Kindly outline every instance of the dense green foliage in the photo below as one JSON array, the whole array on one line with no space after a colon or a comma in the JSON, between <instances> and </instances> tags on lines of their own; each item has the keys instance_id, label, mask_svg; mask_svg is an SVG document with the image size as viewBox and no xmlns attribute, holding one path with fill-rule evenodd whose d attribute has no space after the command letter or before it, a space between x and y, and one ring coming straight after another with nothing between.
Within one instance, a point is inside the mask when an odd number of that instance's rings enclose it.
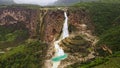
<instances>
[{"instance_id":1,"label":"dense green foliage","mask_svg":"<svg viewBox=\"0 0 120 68\"><path fill-rule=\"evenodd\" d=\"M17 44L18 43L22 42L28 38L29 36L28 30L25 28L24 29L24 25L20 24L17 25L19 26L15 25L5 26L0 26L0 48L9 47L11 43L11 46L13 46ZM4 45L4 46L3 47L3 45Z\"/></svg>"},{"instance_id":2,"label":"dense green foliage","mask_svg":"<svg viewBox=\"0 0 120 68\"><path fill-rule=\"evenodd\" d=\"M112 49L113 51L117 51L120 50L119 47L120 49L119 44L120 46L120 39L119 41L120 35L119 37L120 33L120 23L119 25L120 21L120 5L118 2L117 4L111 3L81 3L74 5L77 7L83 7L83 8L88 10L92 18L95 25L95 30L96 36L97 34L100 38L100 40L98 44L101 45L105 44L106 45Z\"/></svg>"},{"instance_id":3,"label":"dense green foliage","mask_svg":"<svg viewBox=\"0 0 120 68\"><path fill-rule=\"evenodd\" d=\"M102 33L103 33L107 30L114 26L115 25L119 24L119 22L115 22L116 19L120 19L118 18L120 15L120 4L106 3L79 3L74 6L76 7L80 7L88 10L89 11L91 16L96 28L95 27L96 32L94 32L98 35L102 35Z\"/></svg>"},{"instance_id":4,"label":"dense green foliage","mask_svg":"<svg viewBox=\"0 0 120 68\"><path fill-rule=\"evenodd\" d=\"M112 49L113 52L119 51L120 49L120 35L119 37L120 33L120 26L117 26L108 30L104 33L102 34L104 35L101 35L99 43L98 41L98 46L99 44L102 45L102 44L105 45L103 44L107 45L110 49Z\"/></svg>"},{"instance_id":5,"label":"dense green foliage","mask_svg":"<svg viewBox=\"0 0 120 68\"><path fill-rule=\"evenodd\" d=\"M90 14L94 24L95 24L95 32L98 37L99 35L99 39L100 39L97 45L99 45L96 47L100 47L101 45L105 45L113 51L113 54L109 56L109 55L104 52L101 51L101 53L99 53L101 57L104 54L106 54L106 55L102 57L104 58L99 59L98 58L101 58L98 56L99 57L95 59L89 62L81 63L83 64L77 63L71 66L73 67L70 68L95 68L93 67L98 68L119 68L120 66L119 62L120 58L119 59L120 51L119 53L120 47L120 23L119 25L120 21L120 4L118 3L112 3L108 1L109 2L97 3L79 3L74 6L79 7L80 7L84 9L87 9L88 10ZM105 60L106 59L108 60Z\"/></svg>"},{"instance_id":6,"label":"dense green foliage","mask_svg":"<svg viewBox=\"0 0 120 68\"><path fill-rule=\"evenodd\" d=\"M88 62L84 62L80 64L81 63L76 63L68 67L69 68L90 68L94 66L96 66L105 62L109 60L106 58L101 58L103 57L99 58L100 57L96 58L95 59Z\"/></svg>"},{"instance_id":7,"label":"dense green foliage","mask_svg":"<svg viewBox=\"0 0 120 68\"><path fill-rule=\"evenodd\" d=\"M42 63L45 57L44 58L45 52L45 51L47 47L45 43L42 43L38 41L35 41L31 40L33 41L28 43L27 41L25 44L22 44L10 51L0 56L0 68L41 68L41 67L43 64Z\"/></svg>"},{"instance_id":8,"label":"dense green foliage","mask_svg":"<svg viewBox=\"0 0 120 68\"><path fill-rule=\"evenodd\" d=\"M95 33L99 38L100 39L97 46L100 47L101 45L105 45L110 48L113 52L113 54L108 56L109 55L102 56L103 52L102 53L98 53L101 55L97 57L97 58L85 63L83 61L82 65L81 63L75 63L75 64L68 67L69 68L119 68L120 66L119 62L120 60L120 51L119 53L120 47L120 12L120 5L119 3L112 3L113 0L106 1L100 0L104 3L79 3L74 5L74 7L80 7L80 8L88 10L91 18L93 22L95 25ZM40 68L41 65L42 67L42 62L44 59L44 55L46 51L45 51L47 47L46 44L36 41L35 41L28 43L28 42L21 45L20 45L12 50L0 56L0 68ZM14 28L9 27L5 28L4 27L0 27L0 43L6 42L4 43L10 42L14 42L17 40L21 41L19 40L22 38L27 38L28 35L26 34L29 33L25 30L20 30L19 28L16 30L15 31L16 27ZM72 46L72 45L67 46L71 48L70 51L73 49L77 51L75 52L79 52L80 51L73 47ZM70 24L69 30L76 30L74 26L73 28ZM78 42L85 42L81 40ZM75 43L75 40L73 44L76 44L77 40ZM81 49L82 51L85 49ZM116 0L116 2L119 1L117 0ZM33 8L35 7L30 7ZM107 1L107 3L105 2ZM83 43L79 43L81 44Z\"/></svg>"},{"instance_id":9,"label":"dense green foliage","mask_svg":"<svg viewBox=\"0 0 120 68\"><path fill-rule=\"evenodd\" d=\"M87 62L85 62L79 63L79 62L67 67L68 68L119 68L120 66L120 62L119 64L120 58L119 59L120 55L120 51L119 51L115 53L106 57L97 57L94 59Z\"/></svg>"},{"instance_id":10,"label":"dense green foliage","mask_svg":"<svg viewBox=\"0 0 120 68\"><path fill-rule=\"evenodd\" d=\"M31 9L36 9L43 8L41 6L37 5L25 4L18 4L6 5L2 4L2 6L0 3L0 8L9 8L13 7L11 8L15 7L13 8L21 7Z\"/></svg>"},{"instance_id":11,"label":"dense green foliage","mask_svg":"<svg viewBox=\"0 0 120 68\"><path fill-rule=\"evenodd\" d=\"M120 68L120 62L119 64L120 60L120 51L119 51L105 58L109 59L107 62L103 63L100 65L93 67L96 68Z\"/></svg>"},{"instance_id":12,"label":"dense green foliage","mask_svg":"<svg viewBox=\"0 0 120 68\"><path fill-rule=\"evenodd\" d=\"M120 3L120 0L99 0L99 2L108 3Z\"/></svg>"}]
</instances>

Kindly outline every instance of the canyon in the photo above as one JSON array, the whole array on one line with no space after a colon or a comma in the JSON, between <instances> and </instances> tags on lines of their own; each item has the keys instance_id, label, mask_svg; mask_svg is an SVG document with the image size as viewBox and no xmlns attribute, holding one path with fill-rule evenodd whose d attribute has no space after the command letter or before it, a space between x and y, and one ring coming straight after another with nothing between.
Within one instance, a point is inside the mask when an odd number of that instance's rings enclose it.
<instances>
[{"instance_id":1,"label":"canyon","mask_svg":"<svg viewBox=\"0 0 120 68\"><path fill-rule=\"evenodd\" d=\"M55 68L107 68L119 68L120 66L119 62L120 60L120 45L120 35L120 24L119 26L120 18L120 11L119 2L108 1L104 2L100 1L101 2L87 2L77 3L73 5L69 6L59 7L61 6L48 6L44 7L35 5L17 5L19 4L13 5L1 5L0 8L0 68ZM61 38L61 36L63 36L63 33L67 33L64 36L66 38ZM65 21L67 21L67 25L65 25Z\"/></svg>"},{"instance_id":2,"label":"canyon","mask_svg":"<svg viewBox=\"0 0 120 68\"><path fill-rule=\"evenodd\" d=\"M6 28L12 25L17 25L18 28L22 28L21 27L19 24L19 23L25 26L23 27L27 29L28 29L29 34L31 39L37 39L48 44L48 49L47 47L45 58L43 68L47 68L49 66L47 65L52 66L50 59L52 58L55 52L53 42L54 44L54 40L58 40L61 35L60 35L62 31L63 26L65 18L64 13L65 10L68 17L68 25L69 37L65 38L59 42L60 46L62 47L65 52L66 53L68 54L68 58L65 58L67 59L61 61L60 66L59 64L58 68L63 68L68 66L69 65L73 64L77 62L82 62L87 61L91 59L95 58L95 56L94 54L96 53L94 48L96 43L98 40L95 35L94 32L94 24L93 24L88 11L84 9L80 8L66 7L62 7L46 8L32 9L21 7L12 7L8 8L0 8L0 26L6 26Z\"/></svg>"}]
</instances>

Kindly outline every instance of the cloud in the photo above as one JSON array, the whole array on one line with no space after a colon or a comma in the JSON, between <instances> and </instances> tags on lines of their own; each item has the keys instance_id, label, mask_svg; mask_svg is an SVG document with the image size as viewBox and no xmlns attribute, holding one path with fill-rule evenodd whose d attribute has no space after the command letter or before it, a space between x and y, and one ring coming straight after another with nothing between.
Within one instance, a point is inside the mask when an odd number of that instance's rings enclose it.
<instances>
[{"instance_id":1,"label":"cloud","mask_svg":"<svg viewBox=\"0 0 120 68\"><path fill-rule=\"evenodd\" d=\"M51 4L57 1L58 0L12 0L16 3L19 4L35 4L44 6L47 5Z\"/></svg>"}]
</instances>

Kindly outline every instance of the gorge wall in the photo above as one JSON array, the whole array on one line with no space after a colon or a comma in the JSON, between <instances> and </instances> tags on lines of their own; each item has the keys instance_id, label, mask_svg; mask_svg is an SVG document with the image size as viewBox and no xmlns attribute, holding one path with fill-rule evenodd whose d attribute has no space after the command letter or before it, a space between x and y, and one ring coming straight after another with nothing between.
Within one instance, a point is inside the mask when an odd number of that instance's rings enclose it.
<instances>
[{"instance_id":1,"label":"gorge wall","mask_svg":"<svg viewBox=\"0 0 120 68\"><path fill-rule=\"evenodd\" d=\"M93 53L94 49L92 45L93 45L97 42L96 41L94 34L94 25L93 25L88 11L84 9L76 8L62 8L64 7L58 8L47 8L31 9L20 7L12 7L10 8L0 8L0 26L9 26L13 24L16 24L21 23L25 25L25 29L26 28L29 30L30 38L36 38L45 42L48 43L49 46L48 47L46 56L46 60L48 60L53 56L54 52L52 44L53 44L53 40L60 36L62 29L65 18L64 15L64 11L66 11L68 16L68 22L69 26L70 38L67 38L61 42L61 45L66 52L67 53L69 54L69 57L64 61L63 62L62 66L64 67L73 63L76 63L71 61L73 61L79 59L81 59L77 61L75 62L81 61L83 61L84 58L90 59L92 59L88 56ZM83 57L84 56L80 56L83 51L81 50L85 50L84 51L87 55ZM79 44L80 42L80 40L84 40L84 43L87 43L85 44ZM89 48L93 48L93 51L88 51L87 49ZM63 64L67 62L66 61L70 62L71 63L65 64ZM72 46L67 46L66 44L70 44ZM82 37L79 37L79 35L82 35ZM80 45L79 48L77 45ZM19 26L20 25L16 26L19 27ZM77 46L77 50L76 47L76 45ZM77 43L72 43L75 42ZM71 54L74 53L76 54ZM75 58L76 57L78 58Z\"/></svg>"},{"instance_id":2,"label":"gorge wall","mask_svg":"<svg viewBox=\"0 0 120 68\"><path fill-rule=\"evenodd\" d=\"M51 42L55 36L56 35L58 34L59 35L61 31L64 19L64 11L61 9L44 8L40 8L40 10L38 9L28 9L20 7L16 7L12 8L0 8L0 26L8 25L8 26L12 24L22 23L24 24L27 29L28 27L29 32L31 37L37 35L35 34L39 33L42 38L40 39L46 42ZM94 31L94 28L91 22L89 15L86 10L82 9L68 9L67 12L69 19L69 24L71 27L70 26L71 31L70 29L71 34L73 32L75 32L71 30L78 29L74 31L80 31L84 30L81 26L81 25L86 24L87 26L87 28L85 29L89 30ZM38 33L37 31L36 33L37 29L38 27Z\"/></svg>"}]
</instances>

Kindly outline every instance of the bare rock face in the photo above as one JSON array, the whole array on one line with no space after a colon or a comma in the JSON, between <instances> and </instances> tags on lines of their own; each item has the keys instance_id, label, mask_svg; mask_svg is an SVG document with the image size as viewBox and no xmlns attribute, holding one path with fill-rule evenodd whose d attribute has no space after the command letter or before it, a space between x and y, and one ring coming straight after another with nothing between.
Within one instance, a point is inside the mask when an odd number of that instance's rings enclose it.
<instances>
[{"instance_id":1,"label":"bare rock face","mask_svg":"<svg viewBox=\"0 0 120 68\"><path fill-rule=\"evenodd\" d=\"M59 35L61 31L64 21L65 17L64 16L64 11L60 10L54 10L56 11L51 10L50 9L44 18L45 28L45 34L44 32L45 36L44 37L45 41L50 42L51 42L55 39L55 35Z\"/></svg>"},{"instance_id":2,"label":"bare rock face","mask_svg":"<svg viewBox=\"0 0 120 68\"><path fill-rule=\"evenodd\" d=\"M64 20L64 14L63 12L65 11L59 10L50 10L42 9L38 10L34 9L30 9L18 7L19 8L0 8L0 26L6 25L10 25L19 23L23 23L25 26L29 31L31 38L33 35L34 37L36 33L37 35L36 31L38 30L38 34L39 34L41 38L40 40L42 40L48 43L52 41L53 41L54 37L56 34L60 34Z\"/></svg>"},{"instance_id":3,"label":"bare rock face","mask_svg":"<svg viewBox=\"0 0 120 68\"><path fill-rule=\"evenodd\" d=\"M38 34L39 34L41 38L40 40L44 41L48 43L51 43L54 39L60 35L64 21L65 17L64 16L64 11L61 9L55 9L53 10L49 9L45 9L41 8L40 10L32 9L23 8L19 7L14 7L16 8L0 8L0 26L7 25L15 24L17 23L21 23L25 24L25 27L29 29L29 32L31 37L36 35L37 33L36 31L38 30ZM82 32L93 33L94 29L93 24L91 24L91 21L89 15L87 11L83 9L69 9L68 8L67 13L69 19L68 21L69 25L69 29L70 33L80 33Z\"/></svg>"},{"instance_id":4,"label":"bare rock face","mask_svg":"<svg viewBox=\"0 0 120 68\"><path fill-rule=\"evenodd\" d=\"M93 33L94 29L94 27L91 20L90 15L89 17L89 12L87 10L83 9L70 9L68 10L69 24L71 29L69 30L75 30L70 32L74 32L72 33L76 32L80 32L85 31L89 32L90 30L90 33Z\"/></svg>"},{"instance_id":5,"label":"bare rock face","mask_svg":"<svg viewBox=\"0 0 120 68\"><path fill-rule=\"evenodd\" d=\"M40 37L39 38L39 39L49 44L47 51L46 49L47 54L46 55L46 59L50 59L51 59L54 54L54 48L53 44L54 40L58 39L62 31L63 24L65 19L64 14L64 13L63 9L56 9L46 8L34 9L30 9L18 7L19 8L15 7L17 8L0 8L0 26L9 25L20 23L23 23L25 26L29 31L31 37L36 36L37 36L36 38ZM74 63L76 62L72 62L78 59L80 59L77 62L85 60L87 60L91 59L91 56L94 51L89 51L92 49L94 50L94 48L91 48L94 46L96 42L97 42L93 32L94 32L94 25L93 25L90 17L87 11L83 9L73 8L68 8L66 12L67 12L69 28L70 38L68 38L62 41L61 44L61 45L65 51L65 52L69 54L68 58L64 61L62 61L63 64L60 64L64 67L66 67L66 66ZM80 37L76 37L76 35L80 35L84 36L82 38ZM47 63L51 62L48 60ZM76 38L72 38L72 36L74 37ZM65 64L65 63L69 62L67 63L69 64ZM62 68L61 66L60 68Z\"/></svg>"},{"instance_id":6,"label":"bare rock face","mask_svg":"<svg viewBox=\"0 0 120 68\"><path fill-rule=\"evenodd\" d=\"M89 15L87 11L83 9L70 9L68 8L66 12L67 12L68 19L69 29L70 34L77 33L84 33L92 35L94 31L94 27L92 23L90 22L92 22ZM65 19L64 15L64 11L62 9L60 10L48 10L46 14L43 19L44 27L44 36L43 34L44 38L43 37L44 41L49 43L50 41L50 43L58 37L59 37L62 30L63 24Z\"/></svg>"},{"instance_id":7,"label":"bare rock face","mask_svg":"<svg viewBox=\"0 0 120 68\"><path fill-rule=\"evenodd\" d=\"M60 65L59 64L59 68L63 68L68 66L69 65L73 64L77 62L84 62L89 60L95 58L94 54L95 54L94 50L94 46L96 42L96 37L94 35L94 25L93 25L89 15L87 11L83 9L67 9L68 22L69 26L70 37L63 40L60 44L64 51L68 54L68 58L62 61ZM63 11L49 11L44 18L45 18L44 20L45 26L45 30L46 30L44 34L45 34L44 37L45 41L52 43L50 45L52 45L48 48L46 58L47 56L47 60L45 60L50 62L44 62L48 64L51 63L50 60L54 54L54 48L53 44L52 44L55 38L56 40L57 36L58 38L60 34L61 33L63 24L65 19ZM48 67L43 67L46 68ZM82 36L79 36L80 35Z\"/></svg>"},{"instance_id":8,"label":"bare rock face","mask_svg":"<svg viewBox=\"0 0 120 68\"><path fill-rule=\"evenodd\" d=\"M68 16L69 20L68 21L69 25L69 29L70 35L69 37L61 41L60 45L62 46L64 51L68 54L68 58L64 59L66 60L61 61L61 65L60 63L59 68L64 68L68 66L69 65L79 62L79 63L88 61L89 60L95 58L94 44L95 45L97 41L95 34L94 36L94 25L92 23L91 19L89 15L89 12L83 9L68 9Z\"/></svg>"},{"instance_id":9,"label":"bare rock face","mask_svg":"<svg viewBox=\"0 0 120 68\"><path fill-rule=\"evenodd\" d=\"M64 60L62 60L60 66L59 64L59 68L65 68L70 65L76 63L80 62L78 63L89 61L91 59L95 58L95 54L94 56L95 52L94 51L94 47L93 47L91 42L88 41L90 40L86 40L83 35L78 34L78 35L71 36L67 38L66 38L63 40L62 40L60 44L63 49L64 50L67 55L68 53L68 57Z\"/></svg>"},{"instance_id":10,"label":"bare rock face","mask_svg":"<svg viewBox=\"0 0 120 68\"><path fill-rule=\"evenodd\" d=\"M31 36L35 34L33 33L37 33L35 32L36 30L36 24L38 23L36 23L38 15L37 12L38 14L37 10L34 10L22 8L0 8L0 26L7 25L9 25L19 23L23 23L27 26L25 27L29 29L29 32Z\"/></svg>"}]
</instances>

